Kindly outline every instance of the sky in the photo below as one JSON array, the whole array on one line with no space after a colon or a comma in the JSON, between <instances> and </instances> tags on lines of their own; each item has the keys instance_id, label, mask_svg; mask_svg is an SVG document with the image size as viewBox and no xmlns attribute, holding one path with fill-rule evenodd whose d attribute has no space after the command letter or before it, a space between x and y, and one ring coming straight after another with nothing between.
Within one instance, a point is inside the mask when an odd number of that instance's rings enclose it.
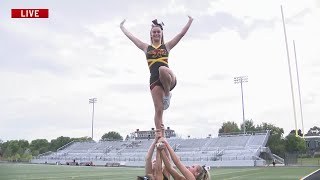
<instances>
[{"instance_id":1,"label":"sky","mask_svg":"<svg viewBox=\"0 0 320 180\"><path fill-rule=\"evenodd\" d=\"M169 66L177 77L177 86L172 92L171 106L164 113L164 125L175 130L179 137L203 138L210 134L215 138L223 122L233 121L240 125L243 121L241 91L241 85L234 83L234 77L247 76L249 81L243 84L244 111L245 119L252 119L255 125L267 122L284 129L285 135L295 128L302 129L301 106L305 132L314 126L320 126L319 120L320 114L320 43L320 0L201 0L174 0L152 1L111 0L107 1L97 0L88 1L80 0L59 1L39 0L11 0L0 2L0 140L16 140L55 139L60 136L77 137L91 136L91 129L93 105L89 103L89 98L97 98L94 111L94 140L99 140L103 134L112 131L118 132L124 137L137 129L150 130L154 125L154 108L149 88L149 71L144 53L133 44L120 30L119 23L126 18L125 26L132 34L144 42L150 43L149 31L153 19L164 22L164 40L169 41L179 33L188 21L188 14L194 18L192 25L187 33L178 44L170 51ZM49 19L11 19L11 10L20 8L42 8L49 9ZM284 32L281 14L281 4L284 12L290 63L288 62ZM291 70L293 94L291 90L289 66ZM301 105L300 107L298 82L300 86ZM298 79L295 60L297 59ZM294 118L294 106L296 111L296 118ZM295 41L296 53L292 42Z\"/></svg>"}]
</instances>

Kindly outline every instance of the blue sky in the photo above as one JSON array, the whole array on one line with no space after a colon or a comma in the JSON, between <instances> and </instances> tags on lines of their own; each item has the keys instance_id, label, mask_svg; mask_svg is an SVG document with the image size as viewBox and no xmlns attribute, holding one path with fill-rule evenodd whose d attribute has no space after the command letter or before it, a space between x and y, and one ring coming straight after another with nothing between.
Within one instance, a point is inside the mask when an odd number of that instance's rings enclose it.
<instances>
[{"instance_id":1,"label":"blue sky","mask_svg":"<svg viewBox=\"0 0 320 180\"><path fill-rule=\"evenodd\" d=\"M92 104L87 103L89 98L95 97L99 100L95 107L94 139L98 140L107 131L118 131L123 137L137 129L145 130L154 127L153 117L154 113L153 104L148 85L149 71L143 52L137 48L124 36L119 27L121 20L126 19L125 25L128 30L144 42L150 43L149 33L151 22L155 18L165 23L164 30L165 41L169 40L179 33L188 20L187 15L191 15L194 19L192 26L186 35L170 53L169 64L178 79L177 87L173 91L171 106L164 114L164 124L174 129L180 136L205 137L209 134L216 135L223 122L230 121L242 123L241 88L232 81L235 76L247 75L249 80L243 87L246 119L252 119L256 125L265 122L284 128L286 133L295 128L288 66L281 15L280 4L284 8L292 72L298 129L301 124L296 72L294 62L293 39L296 45L305 131L314 126L319 126L320 88L320 53L319 49L320 35L320 3L316 0L263 0L259 1L249 0L210 0L196 1L168 0L156 2L148 1L97 1L72 0L65 2L41 0L23 1L14 0L0 2L0 52L1 56L0 61L0 140L24 139L31 140L40 138L53 139L61 135L72 137L91 136L91 122ZM49 8L49 19L11 19L10 11L14 8Z\"/></svg>"}]
</instances>

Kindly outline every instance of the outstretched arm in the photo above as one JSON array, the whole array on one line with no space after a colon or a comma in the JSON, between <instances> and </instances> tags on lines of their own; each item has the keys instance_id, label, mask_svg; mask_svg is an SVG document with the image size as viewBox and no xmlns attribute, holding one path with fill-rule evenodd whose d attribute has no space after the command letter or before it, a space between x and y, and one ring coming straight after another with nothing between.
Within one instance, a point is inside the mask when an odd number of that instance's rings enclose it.
<instances>
[{"instance_id":1,"label":"outstretched arm","mask_svg":"<svg viewBox=\"0 0 320 180\"><path fill-rule=\"evenodd\" d=\"M120 24L120 28L125 35L140 49L146 53L148 45L145 43L141 41L129 32L124 26L124 24L126 20L123 20Z\"/></svg>"},{"instance_id":2,"label":"outstretched arm","mask_svg":"<svg viewBox=\"0 0 320 180\"><path fill-rule=\"evenodd\" d=\"M163 173L169 180L170 178L170 174L173 174L174 179L175 179L179 180L177 179L181 178L177 176L181 176L172 166L170 161L171 159L168 151L164 144L156 149L162 151L160 152L161 158L163 161L164 162L166 161L165 165L163 169ZM161 124L161 137L166 137L165 133L165 129L164 124ZM165 153L165 155L162 155L163 150ZM159 140L158 142L160 142Z\"/></svg>"},{"instance_id":3,"label":"outstretched arm","mask_svg":"<svg viewBox=\"0 0 320 180\"><path fill-rule=\"evenodd\" d=\"M188 30L192 23L193 19L191 16L187 16L189 17L189 21L188 22L184 27L181 32L177 35L170 41L165 44L168 51L170 51L181 39L186 33Z\"/></svg>"},{"instance_id":4,"label":"outstretched arm","mask_svg":"<svg viewBox=\"0 0 320 180\"><path fill-rule=\"evenodd\" d=\"M155 175L156 179L160 179L158 180L162 179L163 175L162 174L162 159L160 154L160 150L158 148L156 151L156 157L155 168L154 166L155 170Z\"/></svg>"},{"instance_id":5,"label":"outstretched arm","mask_svg":"<svg viewBox=\"0 0 320 180\"><path fill-rule=\"evenodd\" d=\"M176 166L180 171L186 179L187 180L195 180L195 178L193 174L185 167L179 159L179 158L176 154L172 148L166 140L165 138L160 138L159 141L164 143L169 152L170 156L171 156L172 160Z\"/></svg>"},{"instance_id":6,"label":"outstretched arm","mask_svg":"<svg viewBox=\"0 0 320 180\"><path fill-rule=\"evenodd\" d=\"M172 168L171 162L171 158L167 149L168 148L164 148L163 151L165 151L166 158L164 155L162 158L162 159L165 158L167 159L171 166ZM171 174L168 169L169 167L170 169L169 165L168 167L165 166L163 170L163 174L167 176L169 180L170 178L170 174Z\"/></svg>"},{"instance_id":7,"label":"outstretched arm","mask_svg":"<svg viewBox=\"0 0 320 180\"><path fill-rule=\"evenodd\" d=\"M145 170L146 174L153 174L152 165L152 158L155 147L156 141L157 143L157 138L155 138L154 142L151 144L147 153L145 161Z\"/></svg>"},{"instance_id":8,"label":"outstretched arm","mask_svg":"<svg viewBox=\"0 0 320 180\"><path fill-rule=\"evenodd\" d=\"M163 161L165 166L165 170L170 173L169 174L169 175L171 174L173 178L174 179L176 180L183 179L183 178L173 167L170 161L169 155L164 151L167 151L167 149L165 146L163 150L161 150L161 157Z\"/></svg>"}]
</instances>

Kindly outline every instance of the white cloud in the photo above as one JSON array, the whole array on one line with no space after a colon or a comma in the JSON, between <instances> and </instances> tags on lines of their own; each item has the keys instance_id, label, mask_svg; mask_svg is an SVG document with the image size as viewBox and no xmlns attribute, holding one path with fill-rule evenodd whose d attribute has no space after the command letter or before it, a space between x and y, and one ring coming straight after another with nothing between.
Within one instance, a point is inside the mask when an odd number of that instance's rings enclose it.
<instances>
[{"instance_id":1,"label":"white cloud","mask_svg":"<svg viewBox=\"0 0 320 180\"><path fill-rule=\"evenodd\" d=\"M240 1L229 0L227 1L166 1L155 5L148 1L138 4L130 4L131 10L125 10L117 3L107 3L110 13L105 13L101 7L107 5L97 1L92 2L92 6L97 7L95 11L87 15L79 13L89 5L85 2L78 2L79 9L73 9L73 15L67 16L67 9L57 3L47 4L52 14L49 19L33 20L4 18L0 32L0 37L5 40L0 42L0 51L3 56L0 60L0 80L1 84L0 95L0 138L6 140L23 138L30 140L41 138L52 139L62 135L72 137L91 136L91 118L92 104L87 103L89 98L97 97L98 101L95 107L95 139L97 140L107 131L119 131L123 137L136 129L151 129L154 125L153 119L154 113L153 104L148 85L149 79L149 70L143 53L121 33L119 25L123 18L128 19L124 26L142 41L149 43L149 33L151 20L157 18L165 23L165 40L170 40L180 31L187 21L187 14L192 15L195 19L188 33L171 52L169 62L172 69L177 76L178 83L173 92L171 107L164 113L164 122L182 136L204 137L211 133L214 137L224 121L234 121L242 124L242 114L240 85L233 82L233 76L247 75L250 82L243 84L246 119L252 119L257 124L268 122L284 128L286 133L295 128L294 124L288 66L283 33L280 8L281 3L284 8L290 53L297 114L298 127L301 128L299 101L292 41L296 41L304 117L305 130L317 125L318 109L320 101L320 88L319 84L320 70L318 45L320 27L318 20L320 16L318 1L257 1L252 0ZM11 6L7 1L0 16L10 16L6 13Z\"/></svg>"}]
</instances>

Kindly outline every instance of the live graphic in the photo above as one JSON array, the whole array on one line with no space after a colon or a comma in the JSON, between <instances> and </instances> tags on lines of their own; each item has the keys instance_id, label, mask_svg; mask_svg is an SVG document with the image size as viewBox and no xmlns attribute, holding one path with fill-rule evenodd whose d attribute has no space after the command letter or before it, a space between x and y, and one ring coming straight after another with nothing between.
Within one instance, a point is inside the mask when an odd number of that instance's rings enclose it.
<instances>
[{"instance_id":1,"label":"live graphic","mask_svg":"<svg viewBox=\"0 0 320 180\"><path fill-rule=\"evenodd\" d=\"M49 9L11 9L11 18L49 18Z\"/></svg>"}]
</instances>

